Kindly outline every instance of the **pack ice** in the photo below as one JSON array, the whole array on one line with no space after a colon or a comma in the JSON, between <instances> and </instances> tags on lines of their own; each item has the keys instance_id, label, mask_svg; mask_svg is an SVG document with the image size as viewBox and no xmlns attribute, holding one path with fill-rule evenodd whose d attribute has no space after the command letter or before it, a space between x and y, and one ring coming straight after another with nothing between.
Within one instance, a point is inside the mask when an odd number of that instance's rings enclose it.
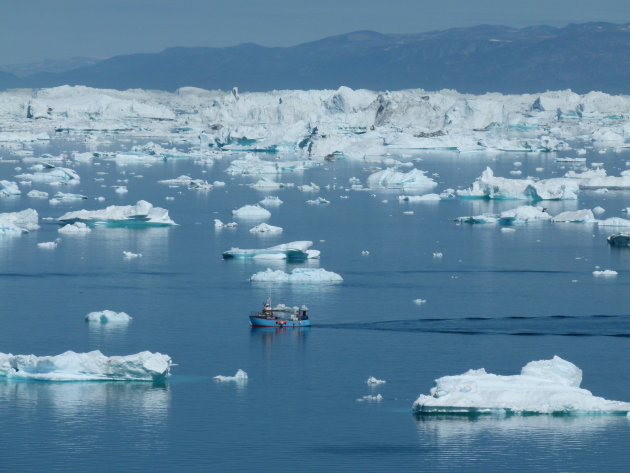
<instances>
[{"instance_id":1,"label":"pack ice","mask_svg":"<svg viewBox=\"0 0 630 473\"><path fill-rule=\"evenodd\" d=\"M170 375L171 359L168 355L146 351L126 356L114 356L108 357L97 350L81 354L70 351L54 356L16 355L0 353L0 378L54 381L163 381Z\"/></svg>"},{"instance_id":2,"label":"pack ice","mask_svg":"<svg viewBox=\"0 0 630 473\"><path fill-rule=\"evenodd\" d=\"M508 414L524 414L528 413L543 414L568 413L581 414L596 414L625 413L630 412L630 403L610 400L595 396L589 391L580 387L583 372L575 365L557 356L550 360L532 361L523 367L519 375L504 376L487 373L484 369L470 370L461 375L445 376L436 380L436 386L432 388L429 395L420 395L413 405L413 410L420 414L429 413L468 413L473 414L501 412Z\"/></svg>"},{"instance_id":3,"label":"pack ice","mask_svg":"<svg viewBox=\"0 0 630 473\"><path fill-rule=\"evenodd\" d=\"M141 200L134 205L120 206L113 205L101 210L83 210L67 212L67 213L58 218L58 222L71 224L81 222L91 226L97 225L118 226L134 227L155 226L164 226L175 225L174 221L170 219L167 210L159 207L154 207L148 202Z\"/></svg>"}]
</instances>

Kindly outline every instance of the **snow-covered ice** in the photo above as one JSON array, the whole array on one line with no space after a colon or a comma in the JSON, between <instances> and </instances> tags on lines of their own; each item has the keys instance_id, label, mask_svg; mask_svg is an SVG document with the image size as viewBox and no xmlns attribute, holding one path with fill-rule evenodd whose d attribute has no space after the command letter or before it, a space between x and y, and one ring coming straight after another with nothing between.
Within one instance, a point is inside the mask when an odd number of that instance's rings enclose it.
<instances>
[{"instance_id":1,"label":"snow-covered ice","mask_svg":"<svg viewBox=\"0 0 630 473\"><path fill-rule=\"evenodd\" d=\"M278 245L263 249L247 249L233 248L222 253L223 259L247 259L251 258L260 259L285 259L291 261L302 261L310 258L319 257L319 251L316 256L314 253L309 254L309 249L313 243L312 241L296 241Z\"/></svg>"},{"instance_id":2,"label":"snow-covered ice","mask_svg":"<svg viewBox=\"0 0 630 473\"><path fill-rule=\"evenodd\" d=\"M266 209L258 205L246 205L236 210L233 210L232 213L233 217L237 218L253 220L262 220L267 219L271 217L271 213Z\"/></svg>"},{"instance_id":3,"label":"snow-covered ice","mask_svg":"<svg viewBox=\"0 0 630 473\"><path fill-rule=\"evenodd\" d=\"M14 176L19 179L42 183L57 185L62 184L77 184L81 181L77 172L71 169L60 167L55 167L51 165L43 170L32 173L25 173Z\"/></svg>"},{"instance_id":4,"label":"snow-covered ice","mask_svg":"<svg viewBox=\"0 0 630 473\"><path fill-rule=\"evenodd\" d=\"M49 195L47 192L36 190L32 190L27 193L27 195L28 197L33 198L45 198L47 199Z\"/></svg>"},{"instance_id":5,"label":"snow-covered ice","mask_svg":"<svg viewBox=\"0 0 630 473\"><path fill-rule=\"evenodd\" d=\"M234 382L240 384L245 384L248 380L248 376L246 372L241 369L238 369L234 376L230 376L218 375L213 377L213 379L219 382Z\"/></svg>"},{"instance_id":6,"label":"snow-covered ice","mask_svg":"<svg viewBox=\"0 0 630 473\"><path fill-rule=\"evenodd\" d=\"M169 376L172 362L168 355L146 351L126 356L105 356L99 350L85 353L76 353L72 351L68 351L59 355L53 356L18 355L0 353L0 378L13 380L74 381L150 381L157 382L165 380Z\"/></svg>"},{"instance_id":7,"label":"snow-covered ice","mask_svg":"<svg viewBox=\"0 0 630 473\"><path fill-rule=\"evenodd\" d=\"M426 172L417 169L413 169L406 173L397 170L393 168L389 168L384 170L376 172L370 175L367 180L368 187L372 189L395 189L407 192L423 193L431 190L437 186L437 182L426 176Z\"/></svg>"},{"instance_id":8,"label":"snow-covered ice","mask_svg":"<svg viewBox=\"0 0 630 473\"><path fill-rule=\"evenodd\" d=\"M22 194L16 182L4 180L0 180L0 197L16 196Z\"/></svg>"},{"instance_id":9,"label":"snow-covered ice","mask_svg":"<svg viewBox=\"0 0 630 473\"><path fill-rule=\"evenodd\" d=\"M19 235L39 228L38 221L38 214L36 210L32 209L27 209L22 211L16 212L0 213L0 235Z\"/></svg>"},{"instance_id":10,"label":"snow-covered ice","mask_svg":"<svg viewBox=\"0 0 630 473\"><path fill-rule=\"evenodd\" d=\"M306 284L317 283L338 283L344 280L339 274L328 271L322 268L296 268L290 273L286 273L280 270L273 270L269 268L265 271L259 272L251 276L250 281L255 282L288 283Z\"/></svg>"},{"instance_id":11,"label":"snow-covered ice","mask_svg":"<svg viewBox=\"0 0 630 473\"><path fill-rule=\"evenodd\" d=\"M258 203L266 207L277 207L279 206L284 202L276 196L267 196Z\"/></svg>"},{"instance_id":12,"label":"snow-covered ice","mask_svg":"<svg viewBox=\"0 0 630 473\"><path fill-rule=\"evenodd\" d=\"M250 229L249 232L253 234L279 234L283 231L282 227L275 226L269 225L265 223L262 223Z\"/></svg>"},{"instance_id":13,"label":"snow-covered ice","mask_svg":"<svg viewBox=\"0 0 630 473\"><path fill-rule=\"evenodd\" d=\"M380 385L380 384L384 384L387 382L384 380L378 379L372 376L371 376L367 379L366 383L371 386Z\"/></svg>"},{"instance_id":14,"label":"snow-covered ice","mask_svg":"<svg viewBox=\"0 0 630 473\"><path fill-rule=\"evenodd\" d=\"M166 226L175 225L174 221L170 219L167 210L159 207L154 207L148 202L141 200L134 205L118 206L113 205L101 210L82 210L69 212L58 218L58 221L66 223L82 222L91 225L124 226L134 227L155 226Z\"/></svg>"},{"instance_id":15,"label":"snow-covered ice","mask_svg":"<svg viewBox=\"0 0 630 473\"><path fill-rule=\"evenodd\" d=\"M605 270L596 270L592 272L593 276L598 277L602 277L606 278L611 277L615 277L618 275L617 271L607 269Z\"/></svg>"},{"instance_id":16,"label":"snow-covered ice","mask_svg":"<svg viewBox=\"0 0 630 473\"><path fill-rule=\"evenodd\" d=\"M46 249L50 250L51 249L55 249L58 245L58 241L50 241L48 242L43 242L37 243L38 248L42 249Z\"/></svg>"},{"instance_id":17,"label":"snow-covered ice","mask_svg":"<svg viewBox=\"0 0 630 473\"><path fill-rule=\"evenodd\" d=\"M104 310L102 311L97 311L88 313L85 317L85 321L93 323L102 323L121 324L125 324L129 323L133 318L124 312L117 312L109 310Z\"/></svg>"},{"instance_id":18,"label":"snow-covered ice","mask_svg":"<svg viewBox=\"0 0 630 473\"><path fill-rule=\"evenodd\" d=\"M522 368L520 375L505 376L488 373L482 368L476 370L472 369L461 375L445 376L436 380L436 386L431 389L430 395L420 395L413 405L414 412L422 413L490 413L498 411L517 414L533 413L540 414L569 413L583 414L630 413L630 403L610 400L595 396L589 391L579 387L582 380L582 371L575 365L557 356L550 360L532 361Z\"/></svg>"},{"instance_id":19,"label":"snow-covered ice","mask_svg":"<svg viewBox=\"0 0 630 473\"><path fill-rule=\"evenodd\" d=\"M67 224L59 228L58 231L59 233L69 235L84 235L91 232L91 230L85 223L81 222L76 222L73 224Z\"/></svg>"},{"instance_id":20,"label":"snow-covered ice","mask_svg":"<svg viewBox=\"0 0 630 473\"><path fill-rule=\"evenodd\" d=\"M556 215L552 219L553 222L562 222L585 223L594 223L596 220L593 213L590 209L581 209L583 210L571 211L566 211Z\"/></svg>"}]
</instances>

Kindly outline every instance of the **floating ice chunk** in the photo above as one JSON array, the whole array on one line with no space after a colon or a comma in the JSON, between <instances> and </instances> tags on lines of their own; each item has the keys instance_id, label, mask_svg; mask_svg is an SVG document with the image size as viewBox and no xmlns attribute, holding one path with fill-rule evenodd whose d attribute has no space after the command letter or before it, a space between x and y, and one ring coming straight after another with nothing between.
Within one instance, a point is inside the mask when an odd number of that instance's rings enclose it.
<instances>
[{"instance_id":1,"label":"floating ice chunk","mask_svg":"<svg viewBox=\"0 0 630 473\"><path fill-rule=\"evenodd\" d=\"M296 268L290 273L286 273L280 270L273 271L269 268L265 271L259 272L251 276L250 281L255 282L290 283L306 284L315 283L338 283L344 280L339 274L333 272L327 271L322 268Z\"/></svg>"},{"instance_id":2,"label":"floating ice chunk","mask_svg":"<svg viewBox=\"0 0 630 473\"><path fill-rule=\"evenodd\" d=\"M101 210L80 210L67 213L57 219L61 222L68 223L82 222L91 225L121 226L128 227L163 226L175 225L175 222L169 218L167 210L159 207L154 207L148 202L141 200L134 205L120 206L113 205Z\"/></svg>"},{"instance_id":3,"label":"floating ice chunk","mask_svg":"<svg viewBox=\"0 0 630 473\"><path fill-rule=\"evenodd\" d=\"M297 187L299 191L306 192L318 192L321 188L315 184L311 182L310 185L301 185Z\"/></svg>"},{"instance_id":4,"label":"floating ice chunk","mask_svg":"<svg viewBox=\"0 0 630 473\"><path fill-rule=\"evenodd\" d=\"M474 216L465 216L456 218L455 221L459 223L478 224L496 224L499 220L499 215L495 214L486 213Z\"/></svg>"},{"instance_id":5,"label":"floating ice chunk","mask_svg":"<svg viewBox=\"0 0 630 473\"><path fill-rule=\"evenodd\" d=\"M521 175L522 173L522 171L520 170L512 170L511 169L510 174L515 175Z\"/></svg>"},{"instance_id":6,"label":"floating ice chunk","mask_svg":"<svg viewBox=\"0 0 630 473\"><path fill-rule=\"evenodd\" d=\"M84 235L91 232L91 230L85 223L81 222L76 222L73 224L67 224L59 228L58 231L59 233L69 235Z\"/></svg>"},{"instance_id":7,"label":"floating ice chunk","mask_svg":"<svg viewBox=\"0 0 630 473\"><path fill-rule=\"evenodd\" d=\"M54 204L58 204L64 202L68 202L78 200L84 200L88 197L80 194L57 192L49 202L54 205Z\"/></svg>"},{"instance_id":8,"label":"floating ice chunk","mask_svg":"<svg viewBox=\"0 0 630 473\"><path fill-rule=\"evenodd\" d=\"M74 170L61 167L55 167L51 165L42 171L17 175L16 178L30 180L34 182L38 182L52 184L76 184L80 182L80 177Z\"/></svg>"},{"instance_id":9,"label":"floating ice chunk","mask_svg":"<svg viewBox=\"0 0 630 473\"><path fill-rule=\"evenodd\" d=\"M219 382L235 382L241 384L245 384L248 380L248 376L246 372L240 369L238 369L234 376L230 376L218 375L213 377L213 379Z\"/></svg>"},{"instance_id":10,"label":"floating ice chunk","mask_svg":"<svg viewBox=\"0 0 630 473\"><path fill-rule=\"evenodd\" d=\"M417 298L419 299L413 299L414 304L418 305L422 305L426 303L427 302L426 299Z\"/></svg>"},{"instance_id":11,"label":"floating ice chunk","mask_svg":"<svg viewBox=\"0 0 630 473\"><path fill-rule=\"evenodd\" d=\"M246 259L250 258L263 259L285 259L291 261L302 261L310 258L309 249L313 243L312 241L296 241L274 246L264 249L247 249L233 248L223 253L222 255L224 259ZM319 257L319 251L316 256Z\"/></svg>"},{"instance_id":12,"label":"floating ice chunk","mask_svg":"<svg viewBox=\"0 0 630 473\"><path fill-rule=\"evenodd\" d=\"M501 230L502 233L512 233L516 231L514 228L508 227L502 227Z\"/></svg>"},{"instance_id":13,"label":"floating ice chunk","mask_svg":"<svg viewBox=\"0 0 630 473\"><path fill-rule=\"evenodd\" d=\"M441 195L433 193L428 194L420 195L402 195L398 196L399 202L408 202L412 203L425 202L433 202L442 200Z\"/></svg>"},{"instance_id":14,"label":"floating ice chunk","mask_svg":"<svg viewBox=\"0 0 630 473\"><path fill-rule=\"evenodd\" d=\"M215 187L225 187L226 185L226 183L222 181L215 180L212 184Z\"/></svg>"},{"instance_id":15,"label":"floating ice chunk","mask_svg":"<svg viewBox=\"0 0 630 473\"><path fill-rule=\"evenodd\" d=\"M267 196L262 200L258 203L260 204L267 207L277 207L279 206L284 202L276 196Z\"/></svg>"},{"instance_id":16,"label":"floating ice chunk","mask_svg":"<svg viewBox=\"0 0 630 473\"><path fill-rule=\"evenodd\" d=\"M596 207L592 209L592 210L595 215L600 215L606 212L604 208L600 206L596 206Z\"/></svg>"},{"instance_id":17,"label":"floating ice chunk","mask_svg":"<svg viewBox=\"0 0 630 473\"><path fill-rule=\"evenodd\" d=\"M270 191L280 189L286 186L282 183L277 182L266 178L264 178L250 185L251 188L263 191Z\"/></svg>"},{"instance_id":18,"label":"floating ice chunk","mask_svg":"<svg viewBox=\"0 0 630 473\"><path fill-rule=\"evenodd\" d=\"M50 242L45 242L37 243L38 248L43 249L55 249L58 245L58 241L48 241Z\"/></svg>"},{"instance_id":19,"label":"floating ice chunk","mask_svg":"<svg viewBox=\"0 0 630 473\"><path fill-rule=\"evenodd\" d=\"M608 270L596 270L592 272L593 276L598 277L615 277L618 275L617 271L606 269Z\"/></svg>"},{"instance_id":20,"label":"floating ice chunk","mask_svg":"<svg viewBox=\"0 0 630 473\"><path fill-rule=\"evenodd\" d=\"M61 381L151 381L156 382L163 381L170 375L171 359L168 355L146 351L126 356L105 356L99 350L86 353L67 352L54 356L16 355L0 353L0 377L15 380L21 379L30 380Z\"/></svg>"},{"instance_id":21,"label":"floating ice chunk","mask_svg":"<svg viewBox=\"0 0 630 473\"><path fill-rule=\"evenodd\" d=\"M582 163L586 162L586 158L579 158L563 157L559 157L554 159L555 162L570 163Z\"/></svg>"},{"instance_id":22,"label":"floating ice chunk","mask_svg":"<svg viewBox=\"0 0 630 473\"><path fill-rule=\"evenodd\" d=\"M369 256L370 254L371 253L367 250L364 250L361 252L362 256Z\"/></svg>"},{"instance_id":23,"label":"floating ice chunk","mask_svg":"<svg viewBox=\"0 0 630 473\"><path fill-rule=\"evenodd\" d=\"M414 213L414 211L403 211L403 214L408 215L413 215Z\"/></svg>"},{"instance_id":24,"label":"floating ice chunk","mask_svg":"<svg viewBox=\"0 0 630 473\"><path fill-rule=\"evenodd\" d=\"M94 153L90 152L81 152L83 153L76 152L72 152L72 157L75 161L80 162L90 162L92 161L94 157Z\"/></svg>"},{"instance_id":25,"label":"floating ice chunk","mask_svg":"<svg viewBox=\"0 0 630 473\"><path fill-rule=\"evenodd\" d=\"M258 205L246 205L236 210L233 210L232 213L234 217L243 219L260 220L270 218L271 214L268 210Z\"/></svg>"},{"instance_id":26,"label":"floating ice chunk","mask_svg":"<svg viewBox=\"0 0 630 473\"><path fill-rule=\"evenodd\" d=\"M135 253L128 251L123 251L123 257L125 260L129 260L139 258L143 257L141 253Z\"/></svg>"},{"instance_id":27,"label":"floating ice chunk","mask_svg":"<svg viewBox=\"0 0 630 473\"><path fill-rule=\"evenodd\" d=\"M133 318L124 312L117 312L109 310L104 310L102 311L90 312L84 317L87 322L95 323L128 324Z\"/></svg>"},{"instance_id":28,"label":"floating ice chunk","mask_svg":"<svg viewBox=\"0 0 630 473\"><path fill-rule=\"evenodd\" d=\"M583 209L576 211L566 211L559 214L552 218L552 222L562 222L585 223L593 223L596 221L593 212L589 209Z\"/></svg>"},{"instance_id":29,"label":"floating ice chunk","mask_svg":"<svg viewBox=\"0 0 630 473\"><path fill-rule=\"evenodd\" d=\"M384 399L383 398L381 394L376 394L378 395L366 395L356 400L358 402L380 402Z\"/></svg>"},{"instance_id":30,"label":"floating ice chunk","mask_svg":"<svg viewBox=\"0 0 630 473\"><path fill-rule=\"evenodd\" d=\"M376 172L370 175L367 180L367 184L369 188L374 189L382 188L389 189L398 189L407 192L415 192L419 193L429 191L438 185L432 178L426 176L426 172L417 169L413 169L406 173L398 171L392 167L384 170Z\"/></svg>"},{"instance_id":31,"label":"floating ice chunk","mask_svg":"<svg viewBox=\"0 0 630 473\"><path fill-rule=\"evenodd\" d=\"M580 189L589 190L605 189L612 190L626 190L630 189L630 175L625 174L625 170L621 176L606 176L604 171L603 176L593 177L581 180L579 185Z\"/></svg>"},{"instance_id":32,"label":"floating ice chunk","mask_svg":"<svg viewBox=\"0 0 630 473\"><path fill-rule=\"evenodd\" d=\"M33 198L48 198L48 194L49 195L47 192L35 190L32 190L27 193L27 194L28 197Z\"/></svg>"},{"instance_id":33,"label":"floating ice chunk","mask_svg":"<svg viewBox=\"0 0 630 473\"><path fill-rule=\"evenodd\" d=\"M367 379L366 383L371 386L379 385L381 384L385 384L386 382L385 380L381 380L376 378L372 376L371 376Z\"/></svg>"},{"instance_id":34,"label":"floating ice chunk","mask_svg":"<svg viewBox=\"0 0 630 473\"><path fill-rule=\"evenodd\" d=\"M124 194L128 193L128 190L126 186L114 186L115 188L115 192L119 194Z\"/></svg>"},{"instance_id":35,"label":"floating ice chunk","mask_svg":"<svg viewBox=\"0 0 630 473\"><path fill-rule=\"evenodd\" d=\"M33 209L28 209L18 212L0 213L0 235L19 235L39 228L38 221L38 213Z\"/></svg>"},{"instance_id":36,"label":"floating ice chunk","mask_svg":"<svg viewBox=\"0 0 630 473\"><path fill-rule=\"evenodd\" d=\"M318 198L311 200L307 200L306 203L310 205L325 205L330 204L330 201L327 200L321 197L318 197Z\"/></svg>"},{"instance_id":37,"label":"floating ice chunk","mask_svg":"<svg viewBox=\"0 0 630 473\"><path fill-rule=\"evenodd\" d=\"M504 376L487 373L484 369L470 370L461 375L443 377L436 380L436 386L432 388L430 395L420 395L413 405L414 412L422 413L489 413L499 410L520 414L529 413L547 414L562 413L609 413L630 411L630 403L609 400L594 396L590 391L580 388L582 373L578 367L556 356L553 359L529 362L522 370L520 375Z\"/></svg>"},{"instance_id":38,"label":"floating ice chunk","mask_svg":"<svg viewBox=\"0 0 630 473\"><path fill-rule=\"evenodd\" d=\"M14 196L22 194L16 182L9 181L5 180L0 180L0 197Z\"/></svg>"},{"instance_id":39,"label":"floating ice chunk","mask_svg":"<svg viewBox=\"0 0 630 473\"><path fill-rule=\"evenodd\" d=\"M283 229L281 227L269 225L265 223L262 223L250 229L249 232L255 234L262 234L260 233L269 234L277 234L282 233Z\"/></svg>"},{"instance_id":40,"label":"floating ice chunk","mask_svg":"<svg viewBox=\"0 0 630 473\"><path fill-rule=\"evenodd\" d=\"M443 257L443 253L441 252L434 252L433 254L433 258L437 259L441 259Z\"/></svg>"},{"instance_id":41,"label":"floating ice chunk","mask_svg":"<svg viewBox=\"0 0 630 473\"><path fill-rule=\"evenodd\" d=\"M603 226L626 227L630 227L630 220L617 217L613 217L603 220L598 220L597 223L599 226Z\"/></svg>"},{"instance_id":42,"label":"floating ice chunk","mask_svg":"<svg viewBox=\"0 0 630 473\"><path fill-rule=\"evenodd\" d=\"M531 206L519 206L517 208L505 211L500 214L499 223L506 225L520 223L525 223L538 220L548 220L552 217L542 208Z\"/></svg>"},{"instance_id":43,"label":"floating ice chunk","mask_svg":"<svg viewBox=\"0 0 630 473\"><path fill-rule=\"evenodd\" d=\"M158 183L164 184L175 187L181 186L186 187L190 189L201 190L211 190L213 187L213 185L204 180L198 179L194 179L186 175L182 175L177 178L171 179L159 180Z\"/></svg>"}]
</instances>

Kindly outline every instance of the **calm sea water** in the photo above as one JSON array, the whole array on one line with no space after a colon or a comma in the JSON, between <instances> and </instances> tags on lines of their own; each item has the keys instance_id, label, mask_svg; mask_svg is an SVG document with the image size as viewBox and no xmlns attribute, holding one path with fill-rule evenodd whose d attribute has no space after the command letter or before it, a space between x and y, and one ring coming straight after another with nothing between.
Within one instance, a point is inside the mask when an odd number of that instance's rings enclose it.
<instances>
[{"instance_id":1,"label":"calm sea water","mask_svg":"<svg viewBox=\"0 0 630 473\"><path fill-rule=\"evenodd\" d=\"M185 160L171 160L152 165L76 164L82 184L68 189L34 184L40 190L84 193L91 200L57 205L25 196L0 200L0 212L35 208L42 217L58 217L69 210L135 203L140 198L168 209L178 227L150 229L95 228L87 237L62 236L58 249L40 250L35 243L57 239L57 224L43 220L40 229L22 237L0 239L0 352L43 355L98 350L112 356L151 350L169 354L177 364L164 387L141 383L82 383L0 382L0 471L567 471L626 471L630 458L630 420L616 417L415 418L410 407L419 394L428 393L437 377L482 367L497 374L516 374L525 363L558 355L583 368L583 387L609 399L630 401L629 337L630 250L610 249L605 238L614 231L589 225L539 223L519 226L510 234L493 225L456 225L452 218L515 207L519 202L450 201L400 204L394 192L326 190L323 185L348 186L349 177L367 178L363 163L338 161L303 173L282 175L282 182L317 183L330 206L309 206L304 201L314 197L292 188L272 192L284 201L267 222L284 228L283 235L263 238L248 233L253 223L240 222L239 228L214 231L213 218L231 221L231 210L261 200L264 195L245 186L259 178L226 175L227 159L208 167ZM258 248L295 240L313 240L322 260L308 263L343 275L343 285L254 285L247 279L270 264L221 260L221 252L233 247ZM547 154L461 155L422 153L418 168L438 175L439 189L468 187L487 165L506 178L517 160L524 175L559 176L568 170ZM274 302L309 305L313 327L307 330L251 331L246 318L270 294ZM602 205L611 218L630 205L629 192L583 193L578 201L546 203L550 213ZM134 321L125 328L87 325L82 318L89 312L106 308L131 314ZM156 181L181 175L228 183L207 193L169 188ZM630 154L587 155L589 161L604 162L609 174L618 176ZM213 382L215 374L232 375L240 368L250 375L246 385ZM0 179L12 179L16 167L30 164L0 162ZM600 279L591 275L596 266L619 271L615 279ZM79 144L56 142L38 152L80 149ZM127 178L128 194L120 196L110 187ZM372 389L365 382L370 375L388 381ZM379 403L356 401L364 396L380 394L385 398ZM122 251L142 253L143 257L125 262ZM274 265L273 269L291 269L296 266ZM104 204L91 199L103 195Z\"/></svg>"}]
</instances>

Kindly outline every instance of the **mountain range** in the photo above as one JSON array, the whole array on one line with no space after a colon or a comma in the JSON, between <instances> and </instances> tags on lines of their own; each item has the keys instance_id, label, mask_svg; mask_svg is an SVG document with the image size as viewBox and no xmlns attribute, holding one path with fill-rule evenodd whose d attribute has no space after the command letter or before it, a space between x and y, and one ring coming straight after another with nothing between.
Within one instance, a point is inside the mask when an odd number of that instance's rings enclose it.
<instances>
[{"instance_id":1,"label":"mountain range","mask_svg":"<svg viewBox=\"0 0 630 473\"><path fill-rule=\"evenodd\" d=\"M584 23L559 28L544 26L520 28L484 25L415 34L382 34L370 31L359 31L289 47L265 47L249 43L231 47L173 47L158 53L121 55L97 62L77 62L81 66L67 70L67 64L56 71L48 61L48 71L34 72L22 77L6 72L11 67L0 68L0 89L28 87L34 88L51 87L65 84L118 89L142 88L172 91L185 86L227 90L237 87L242 91L265 91L277 89L335 89L343 85L354 89L391 90L422 88L426 90L454 89L466 93L522 93L569 89L579 93L595 90L615 94L630 94L630 24ZM21 71L29 69L23 65Z\"/></svg>"}]
</instances>

